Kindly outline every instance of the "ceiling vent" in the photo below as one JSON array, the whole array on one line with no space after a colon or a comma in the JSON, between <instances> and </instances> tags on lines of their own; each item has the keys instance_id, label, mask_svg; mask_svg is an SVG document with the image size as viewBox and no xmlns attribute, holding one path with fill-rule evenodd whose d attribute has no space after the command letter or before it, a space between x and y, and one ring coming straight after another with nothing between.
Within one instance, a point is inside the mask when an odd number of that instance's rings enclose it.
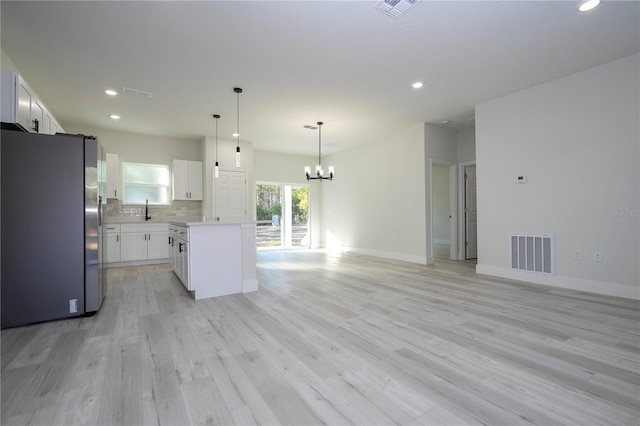
<instances>
[{"instance_id":1,"label":"ceiling vent","mask_svg":"<svg viewBox=\"0 0 640 426\"><path fill-rule=\"evenodd\" d=\"M304 125L303 127L306 129L317 130L318 128L317 126L309 125Z\"/></svg>"},{"instance_id":2,"label":"ceiling vent","mask_svg":"<svg viewBox=\"0 0 640 426\"><path fill-rule=\"evenodd\" d=\"M123 85L122 89L122 93L125 94L129 95L145 97L149 98L153 95L152 94L151 92L133 88L125 87Z\"/></svg>"},{"instance_id":3,"label":"ceiling vent","mask_svg":"<svg viewBox=\"0 0 640 426\"><path fill-rule=\"evenodd\" d=\"M380 0L374 7L379 10L386 14L395 18L398 18L403 15L417 4L421 0Z\"/></svg>"}]
</instances>

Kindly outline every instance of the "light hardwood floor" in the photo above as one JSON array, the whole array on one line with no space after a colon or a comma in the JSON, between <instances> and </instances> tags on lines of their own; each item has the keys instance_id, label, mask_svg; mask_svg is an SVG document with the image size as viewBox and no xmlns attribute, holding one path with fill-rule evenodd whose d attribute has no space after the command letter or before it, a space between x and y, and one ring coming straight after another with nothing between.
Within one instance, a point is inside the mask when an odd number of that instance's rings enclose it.
<instances>
[{"instance_id":1,"label":"light hardwood floor","mask_svg":"<svg viewBox=\"0 0 640 426\"><path fill-rule=\"evenodd\" d=\"M474 274L474 262L451 262L439 256L435 265L425 266L351 254L334 256L319 252L261 252L257 255L260 292L193 301L166 265L109 269L110 285L102 310L94 317L52 322L2 331L2 425L85 425L289 424L294 425L336 424L383 425L392 424L467 425L637 425L640 415L639 302L526 284Z\"/></svg>"}]
</instances>

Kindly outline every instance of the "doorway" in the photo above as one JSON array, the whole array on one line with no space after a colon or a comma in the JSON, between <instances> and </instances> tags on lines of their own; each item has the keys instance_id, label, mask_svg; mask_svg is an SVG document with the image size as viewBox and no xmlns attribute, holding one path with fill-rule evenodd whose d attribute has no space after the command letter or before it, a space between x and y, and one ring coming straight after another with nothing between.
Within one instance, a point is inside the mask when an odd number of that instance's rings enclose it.
<instances>
[{"instance_id":1,"label":"doorway","mask_svg":"<svg viewBox=\"0 0 640 426\"><path fill-rule=\"evenodd\" d=\"M458 204L457 195L457 164L447 161L430 159L430 198L431 216L430 220L431 232L431 239L430 244L432 261L440 260L457 259L459 230L457 226L458 220L457 208Z\"/></svg>"},{"instance_id":2,"label":"doorway","mask_svg":"<svg viewBox=\"0 0 640 426\"><path fill-rule=\"evenodd\" d=\"M277 183L257 183L256 188L256 215L257 223L256 244L258 248L309 248L310 244L309 227L309 185L300 185Z\"/></svg>"}]
</instances>

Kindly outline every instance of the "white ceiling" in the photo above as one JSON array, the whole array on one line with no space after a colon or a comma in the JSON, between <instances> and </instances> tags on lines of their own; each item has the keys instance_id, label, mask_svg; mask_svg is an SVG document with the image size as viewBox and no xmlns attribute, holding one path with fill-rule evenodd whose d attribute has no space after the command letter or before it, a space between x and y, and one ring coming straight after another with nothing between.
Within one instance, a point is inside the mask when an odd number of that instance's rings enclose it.
<instances>
[{"instance_id":1,"label":"white ceiling","mask_svg":"<svg viewBox=\"0 0 640 426\"><path fill-rule=\"evenodd\" d=\"M377 1L285 1L37 2L1 2L1 47L62 124L182 138L198 138L215 133L214 113L222 114L218 135L229 139L236 128L236 86L245 89L240 98L242 140L252 141L256 149L303 154L317 154L317 132L302 127L323 120L323 153L330 153L373 140L392 140L395 130L414 123L452 121L451 126L468 127L476 104L611 61L640 51L640 3L636 1L604 1L600 7L588 13L577 13L577 1L423 1L398 20L373 8ZM114 98L104 95L104 89L126 86L153 92L151 99L120 95ZM417 91L409 86L414 80L424 80L425 87ZM114 122L108 115L119 113L123 119Z\"/></svg>"}]
</instances>

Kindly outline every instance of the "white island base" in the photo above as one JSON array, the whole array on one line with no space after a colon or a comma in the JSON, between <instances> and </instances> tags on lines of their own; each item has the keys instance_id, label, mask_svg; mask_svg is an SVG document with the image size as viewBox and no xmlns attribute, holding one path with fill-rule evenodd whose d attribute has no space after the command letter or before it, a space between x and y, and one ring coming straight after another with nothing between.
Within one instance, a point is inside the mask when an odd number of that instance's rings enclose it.
<instances>
[{"instance_id":1,"label":"white island base","mask_svg":"<svg viewBox=\"0 0 640 426\"><path fill-rule=\"evenodd\" d=\"M169 239L171 259L175 273L196 300L213 297L257 291L258 283L256 276L256 266L255 223L184 222L171 222Z\"/></svg>"}]
</instances>

